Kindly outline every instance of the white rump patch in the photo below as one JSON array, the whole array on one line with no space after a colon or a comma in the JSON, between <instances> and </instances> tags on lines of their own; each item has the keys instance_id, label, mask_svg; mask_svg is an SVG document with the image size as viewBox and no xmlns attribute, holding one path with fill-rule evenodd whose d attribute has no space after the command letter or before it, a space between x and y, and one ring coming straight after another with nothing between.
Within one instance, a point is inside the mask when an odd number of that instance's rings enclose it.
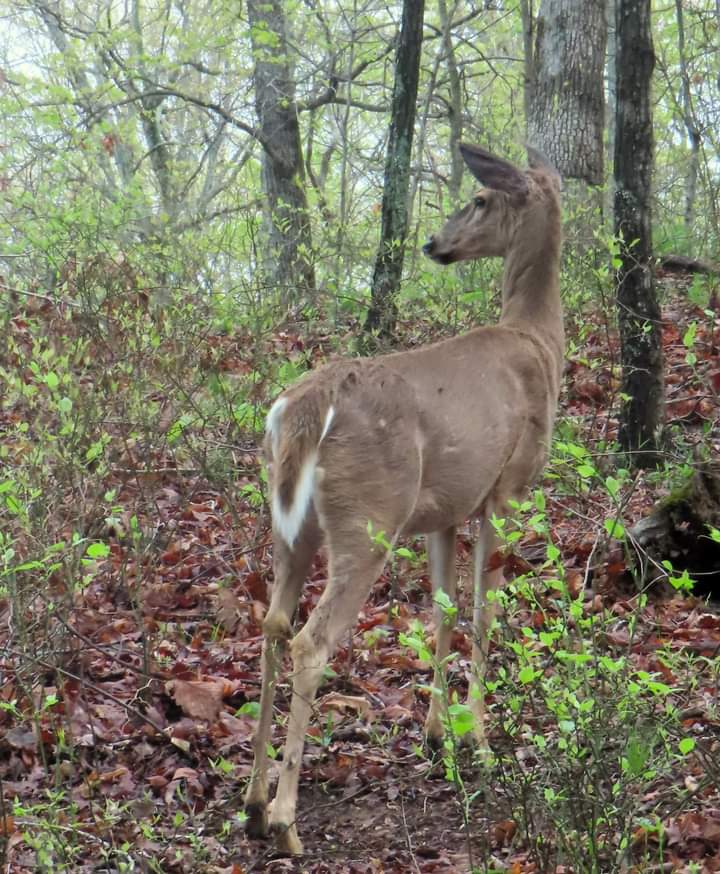
<instances>
[{"instance_id":1,"label":"white rump patch","mask_svg":"<svg viewBox=\"0 0 720 874\"><path fill-rule=\"evenodd\" d=\"M275 491L272 497L272 516L274 529L281 535L288 545L292 547L300 531L313 498L317 460L317 452L313 452L306 460L303 465L296 483L292 503L288 511L283 507Z\"/></svg>"},{"instance_id":2,"label":"white rump patch","mask_svg":"<svg viewBox=\"0 0 720 874\"><path fill-rule=\"evenodd\" d=\"M334 406L330 405L327 412L323 429L320 438L320 443L322 442L329 430L333 421L335 413Z\"/></svg>"},{"instance_id":3,"label":"white rump patch","mask_svg":"<svg viewBox=\"0 0 720 874\"><path fill-rule=\"evenodd\" d=\"M318 471L318 453L316 449L304 461L294 487L294 492L290 508L286 509L278 498L276 491L273 491L271 505L274 530L292 547L300 532L313 499ZM276 455L280 437L283 411L287 403L286 397L282 396L275 401L268 414L266 424L266 431L270 437L273 454ZM331 405L327 411L318 446L330 430L335 414L335 407Z\"/></svg>"},{"instance_id":4,"label":"white rump patch","mask_svg":"<svg viewBox=\"0 0 720 874\"><path fill-rule=\"evenodd\" d=\"M281 395L275 401L268 414L266 422L266 432L270 435L273 454L277 454L277 447L281 414L284 408L287 404L287 398Z\"/></svg>"}]
</instances>

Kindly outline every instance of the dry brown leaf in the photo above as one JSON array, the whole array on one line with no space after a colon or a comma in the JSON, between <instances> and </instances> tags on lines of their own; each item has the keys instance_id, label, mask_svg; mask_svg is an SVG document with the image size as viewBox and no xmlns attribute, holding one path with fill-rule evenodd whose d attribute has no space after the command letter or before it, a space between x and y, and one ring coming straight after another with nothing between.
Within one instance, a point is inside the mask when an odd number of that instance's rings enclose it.
<instances>
[{"instance_id":1,"label":"dry brown leaf","mask_svg":"<svg viewBox=\"0 0 720 874\"><path fill-rule=\"evenodd\" d=\"M188 716L209 721L215 721L221 708L224 688L224 683L220 681L208 680L195 681L175 680L167 683L166 687L169 694L171 694L175 701Z\"/></svg>"},{"instance_id":2,"label":"dry brown leaf","mask_svg":"<svg viewBox=\"0 0 720 874\"><path fill-rule=\"evenodd\" d=\"M216 594L217 604L216 615L219 622L229 634L233 634L239 622L241 604L234 591L228 588L221 588Z\"/></svg>"},{"instance_id":3,"label":"dry brown leaf","mask_svg":"<svg viewBox=\"0 0 720 874\"><path fill-rule=\"evenodd\" d=\"M368 722L373 720L374 718L370 704L364 697L346 695L339 693L329 693L322 698L319 702L320 709L324 714L329 710L333 710L341 715L346 715L350 712L358 715L358 717Z\"/></svg>"}]
</instances>

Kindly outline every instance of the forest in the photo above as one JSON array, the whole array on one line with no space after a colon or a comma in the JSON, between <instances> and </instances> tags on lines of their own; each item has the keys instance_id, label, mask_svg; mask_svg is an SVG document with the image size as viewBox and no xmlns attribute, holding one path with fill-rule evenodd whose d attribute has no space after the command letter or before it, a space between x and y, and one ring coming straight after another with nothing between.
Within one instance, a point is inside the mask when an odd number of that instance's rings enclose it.
<instances>
[{"instance_id":1,"label":"forest","mask_svg":"<svg viewBox=\"0 0 720 874\"><path fill-rule=\"evenodd\" d=\"M38 872L438 874L712 874L720 864L720 0L0 0L0 588L0 869L15 874ZM283 469L312 430L314 478L303 518L283 499Z\"/></svg>"}]
</instances>

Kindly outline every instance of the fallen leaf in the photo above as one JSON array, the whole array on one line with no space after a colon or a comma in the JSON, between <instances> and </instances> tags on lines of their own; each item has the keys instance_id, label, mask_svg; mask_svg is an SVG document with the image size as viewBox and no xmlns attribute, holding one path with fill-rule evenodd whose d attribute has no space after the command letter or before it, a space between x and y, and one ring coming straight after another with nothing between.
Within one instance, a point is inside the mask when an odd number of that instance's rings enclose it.
<instances>
[{"instance_id":1,"label":"fallen leaf","mask_svg":"<svg viewBox=\"0 0 720 874\"><path fill-rule=\"evenodd\" d=\"M319 707L323 713L332 710L342 715L347 715L348 712L355 713L362 719L366 721L372 721L374 717L369 703L364 697L358 696L352 696L334 692L326 695L319 701Z\"/></svg>"},{"instance_id":2,"label":"fallen leaf","mask_svg":"<svg viewBox=\"0 0 720 874\"><path fill-rule=\"evenodd\" d=\"M190 681L182 680L173 680L166 683L166 688L176 702L188 716L213 722L217 717L221 708L224 688L224 683L213 680Z\"/></svg>"},{"instance_id":3,"label":"fallen leaf","mask_svg":"<svg viewBox=\"0 0 720 874\"><path fill-rule=\"evenodd\" d=\"M232 589L226 588L221 588L216 594L217 604L216 615L219 622L229 634L233 634L239 622L242 606L237 596Z\"/></svg>"}]
</instances>

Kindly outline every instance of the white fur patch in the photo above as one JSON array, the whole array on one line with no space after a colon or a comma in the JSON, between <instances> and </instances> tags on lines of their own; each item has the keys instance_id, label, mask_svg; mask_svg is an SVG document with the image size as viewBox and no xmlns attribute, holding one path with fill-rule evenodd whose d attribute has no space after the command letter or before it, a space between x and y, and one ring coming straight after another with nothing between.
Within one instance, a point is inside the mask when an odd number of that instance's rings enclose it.
<instances>
[{"instance_id":1,"label":"white fur patch","mask_svg":"<svg viewBox=\"0 0 720 874\"><path fill-rule=\"evenodd\" d=\"M327 412L325 421L323 429L320 438L320 443L322 442L329 430L333 421L335 413L334 406L330 405Z\"/></svg>"},{"instance_id":2,"label":"white fur patch","mask_svg":"<svg viewBox=\"0 0 720 874\"><path fill-rule=\"evenodd\" d=\"M281 395L275 401L268 414L266 422L266 432L270 435L273 454L277 454L277 446L279 435L280 420L282 412L287 403L287 398Z\"/></svg>"},{"instance_id":3,"label":"white fur patch","mask_svg":"<svg viewBox=\"0 0 720 874\"><path fill-rule=\"evenodd\" d=\"M315 475L317 463L317 452L313 452L306 460L303 465L296 483L292 503L289 509L285 510L274 491L272 498L272 509L273 527L281 535L288 545L292 547L301 529L313 497L315 485Z\"/></svg>"}]
</instances>

